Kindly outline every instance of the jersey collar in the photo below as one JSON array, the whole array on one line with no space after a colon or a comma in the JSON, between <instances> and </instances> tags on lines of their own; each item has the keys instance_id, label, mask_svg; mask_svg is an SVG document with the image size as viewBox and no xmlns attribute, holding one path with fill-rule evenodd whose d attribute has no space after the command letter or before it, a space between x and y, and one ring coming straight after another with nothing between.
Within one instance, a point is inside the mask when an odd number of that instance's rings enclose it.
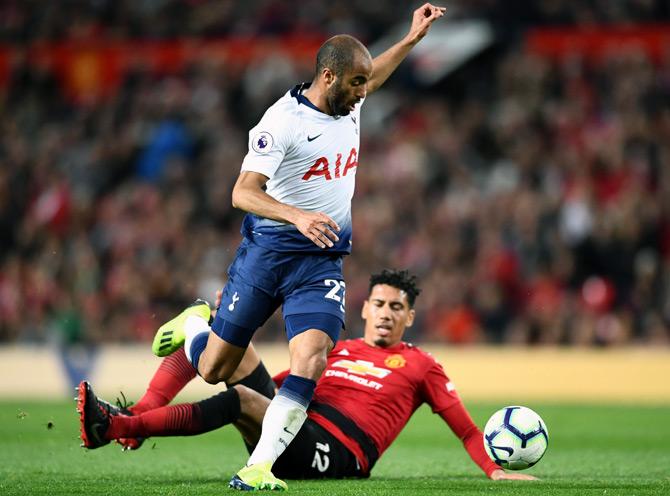
<instances>
[{"instance_id":1,"label":"jersey collar","mask_svg":"<svg viewBox=\"0 0 670 496\"><path fill-rule=\"evenodd\" d=\"M315 110L324 115L328 115L312 103L308 98L303 95L303 91L307 89L311 86L311 82L303 82L293 87L290 91L290 95L295 98L299 104L303 104Z\"/></svg>"},{"instance_id":2,"label":"jersey collar","mask_svg":"<svg viewBox=\"0 0 670 496\"><path fill-rule=\"evenodd\" d=\"M398 343L389 347L382 347L371 345L367 343L366 343L364 338L358 338L367 346L377 349L390 352L395 352L400 351L406 348L408 344L407 342L401 341Z\"/></svg>"}]
</instances>

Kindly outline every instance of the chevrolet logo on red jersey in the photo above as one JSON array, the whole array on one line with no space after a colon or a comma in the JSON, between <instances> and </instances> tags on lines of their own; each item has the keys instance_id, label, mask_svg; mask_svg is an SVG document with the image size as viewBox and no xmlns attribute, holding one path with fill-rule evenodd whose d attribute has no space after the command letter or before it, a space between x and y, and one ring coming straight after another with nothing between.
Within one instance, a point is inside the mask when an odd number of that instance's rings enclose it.
<instances>
[{"instance_id":1,"label":"chevrolet logo on red jersey","mask_svg":"<svg viewBox=\"0 0 670 496\"><path fill-rule=\"evenodd\" d=\"M362 375L371 375L380 379L385 377L391 373L391 371L383 368L377 367L371 362L360 360L355 361L344 359L333 363L333 367L338 367L347 369L347 372Z\"/></svg>"}]
</instances>

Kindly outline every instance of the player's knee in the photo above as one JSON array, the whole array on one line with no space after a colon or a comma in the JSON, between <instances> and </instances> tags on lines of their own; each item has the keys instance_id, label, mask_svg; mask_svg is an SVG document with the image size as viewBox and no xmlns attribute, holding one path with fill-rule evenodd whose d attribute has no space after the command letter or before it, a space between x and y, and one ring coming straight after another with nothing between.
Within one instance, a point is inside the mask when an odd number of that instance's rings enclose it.
<instances>
[{"instance_id":1,"label":"player's knee","mask_svg":"<svg viewBox=\"0 0 670 496\"><path fill-rule=\"evenodd\" d=\"M332 341L328 334L322 331L314 329L310 329L293 337L289 343L289 347L291 358L291 373L296 375L314 380L318 380L326 366L327 362L327 354L332 345Z\"/></svg>"},{"instance_id":2,"label":"player's knee","mask_svg":"<svg viewBox=\"0 0 670 496\"><path fill-rule=\"evenodd\" d=\"M327 365L327 359L326 355L316 355L311 358L310 365L316 375L320 376L323 372Z\"/></svg>"},{"instance_id":3,"label":"player's knee","mask_svg":"<svg viewBox=\"0 0 670 496\"><path fill-rule=\"evenodd\" d=\"M205 363L201 363L198 370L200 375L207 383L212 384L217 384L226 380L232 375L232 371L228 371L226 367L217 367L211 364Z\"/></svg>"},{"instance_id":4,"label":"player's knee","mask_svg":"<svg viewBox=\"0 0 670 496\"><path fill-rule=\"evenodd\" d=\"M240 406L243 412L245 410L245 406L252 402L255 394L258 394L250 388L241 384L237 384L231 388L236 390L240 402Z\"/></svg>"},{"instance_id":5,"label":"player's knee","mask_svg":"<svg viewBox=\"0 0 670 496\"><path fill-rule=\"evenodd\" d=\"M248 398L251 394L254 391L245 385L237 384L231 387L231 389L235 389L237 392L241 402Z\"/></svg>"},{"instance_id":6,"label":"player's knee","mask_svg":"<svg viewBox=\"0 0 670 496\"><path fill-rule=\"evenodd\" d=\"M253 431L258 430L258 432L252 436L255 443L260 435L260 428L266 411L270 403L270 399L253 389L243 385L239 384L232 387L237 393L239 401L239 409L240 415L256 426L251 428Z\"/></svg>"},{"instance_id":7,"label":"player's knee","mask_svg":"<svg viewBox=\"0 0 670 496\"><path fill-rule=\"evenodd\" d=\"M217 384L222 381L218 378L218 375L211 369L206 368L199 370L199 373L202 378L208 383L213 385Z\"/></svg>"},{"instance_id":8,"label":"player's knee","mask_svg":"<svg viewBox=\"0 0 670 496\"><path fill-rule=\"evenodd\" d=\"M326 354L316 353L309 355L305 355L292 358L292 363L291 372L297 375L315 380L319 378L326 367L327 363Z\"/></svg>"}]
</instances>

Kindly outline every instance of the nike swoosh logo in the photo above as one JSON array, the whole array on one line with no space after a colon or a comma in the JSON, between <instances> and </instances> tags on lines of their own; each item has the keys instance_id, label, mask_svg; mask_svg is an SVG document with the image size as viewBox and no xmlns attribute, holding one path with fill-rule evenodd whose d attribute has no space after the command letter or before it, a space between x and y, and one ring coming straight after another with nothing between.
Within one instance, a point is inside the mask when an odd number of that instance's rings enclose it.
<instances>
[{"instance_id":1,"label":"nike swoosh logo","mask_svg":"<svg viewBox=\"0 0 670 496\"><path fill-rule=\"evenodd\" d=\"M100 436L98 432L101 426L103 425L100 423L92 423L90 429L91 433L97 442L102 442L105 440L100 437Z\"/></svg>"},{"instance_id":2,"label":"nike swoosh logo","mask_svg":"<svg viewBox=\"0 0 670 496\"><path fill-rule=\"evenodd\" d=\"M283 429L284 431L292 436L295 436L295 434L290 431L285 427Z\"/></svg>"},{"instance_id":3,"label":"nike swoosh logo","mask_svg":"<svg viewBox=\"0 0 670 496\"><path fill-rule=\"evenodd\" d=\"M308 142L310 142L316 139L322 135L322 133L320 134L312 137L308 136L307 138Z\"/></svg>"}]
</instances>

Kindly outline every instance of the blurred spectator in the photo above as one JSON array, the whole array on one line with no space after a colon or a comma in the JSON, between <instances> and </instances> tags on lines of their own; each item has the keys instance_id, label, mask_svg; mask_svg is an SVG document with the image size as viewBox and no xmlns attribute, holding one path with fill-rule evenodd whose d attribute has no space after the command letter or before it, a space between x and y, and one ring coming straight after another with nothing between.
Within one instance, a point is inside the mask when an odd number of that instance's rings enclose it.
<instances>
[{"instance_id":1,"label":"blurred spectator","mask_svg":"<svg viewBox=\"0 0 670 496\"><path fill-rule=\"evenodd\" d=\"M420 275L425 296L421 316L407 338L457 343L502 342L609 346L624 343L670 344L670 54L656 66L640 50L620 51L594 66L576 56L560 63L542 59L512 45L488 68L491 83L485 92L468 80L455 98L441 87L418 89L394 79L365 105L375 106L378 117L364 131L354 204L354 252L347 264L349 332L356 333L357 311L366 294L367 280L360 275L384 267L407 267ZM311 78L311 71L276 53L241 67L202 60L166 77L135 66L126 74L118 92L110 99L72 103L47 63L27 61L20 50L11 65L0 121L0 342L61 340L80 343L149 341L156 327L197 296L208 297L223 283L242 214L230 206L230 193L246 149L247 131L260 117L257 113L296 82ZM280 1L238 2L199 0L167 0L143 2L80 0L56 8L50 2L2 2L0 39L24 46L40 40L158 38L189 36L316 34L323 37L346 29L370 42L407 16L391 1L341 2L309 0L298 14ZM453 17L483 16L521 29L529 25L613 23L669 19L667 3L646 1L588 2L561 1L520 2L524 14L513 19L502 1L454 2ZM277 315L257 336L262 339L284 339Z\"/></svg>"},{"instance_id":2,"label":"blurred spectator","mask_svg":"<svg viewBox=\"0 0 670 496\"><path fill-rule=\"evenodd\" d=\"M28 41L101 38L114 39L136 37L148 39L164 39L195 35L200 36L244 35L325 34L347 32L370 41L384 34L389 25L406 17L405 9L399 9L395 0L306 0L298 10L283 0L260 0L245 2L229 0L149 0L140 2L129 0L72 0L56 3L43 0L4 0L0 6L0 40L24 43ZM658 0L516 0L512 5L501 0L451 0L447 6L453 17L483 17L499 23L507 29L532 25L566 25L627 24L665 20L670 19L670 7L667 2Z\"/></svg>"}]
</instances>

